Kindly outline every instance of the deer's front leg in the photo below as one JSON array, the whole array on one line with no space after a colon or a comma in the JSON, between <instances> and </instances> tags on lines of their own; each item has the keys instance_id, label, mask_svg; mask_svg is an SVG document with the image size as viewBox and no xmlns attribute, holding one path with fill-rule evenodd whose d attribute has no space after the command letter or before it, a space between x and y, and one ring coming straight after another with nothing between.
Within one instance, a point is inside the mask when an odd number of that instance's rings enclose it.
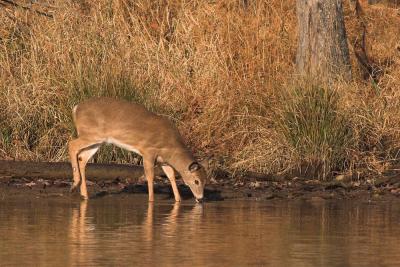
<instances>
[{"instance_id":1,"label":"deer's front leg","mask_svg":"<svg viewBox=\"0 0 400 267\"><path fill-rule=\"evenodd\" d=\"M181 201L181 199L178 188L176 183L175 172L173 168L167 165L163 165L162 168L165 173L169 179L170 180L174 195L176 203Z\"/></svg>"},{"instance_id":2,"label":"deer's front leg","mask_svg":"<svg viewBox=\"0 0 400 267\"><path fill-rule=\"evenodd\" d=\"M154 177L154 160L144 160L144 164L143 162L144 167L144 171L145 175L148 185L148 189L149 201L152 202L154 201L154 189L153 185Z\"/></svg>"}]
</instances>

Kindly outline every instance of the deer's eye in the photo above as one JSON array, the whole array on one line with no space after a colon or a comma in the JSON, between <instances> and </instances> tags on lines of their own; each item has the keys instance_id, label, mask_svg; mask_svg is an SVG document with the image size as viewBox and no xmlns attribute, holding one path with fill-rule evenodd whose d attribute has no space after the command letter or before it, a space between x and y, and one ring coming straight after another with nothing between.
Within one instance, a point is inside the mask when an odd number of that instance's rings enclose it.
<instances>
[{"instance_id":1,"label":"deer's eye","mask_svg":"<svg viewBox=\"0 0 400 267\"><path fill-rule=\"evenodd\" d=\"M199 185L199 181L197 180L195 180L195 184L198 185Z\"/></svg>"}]
</instances>

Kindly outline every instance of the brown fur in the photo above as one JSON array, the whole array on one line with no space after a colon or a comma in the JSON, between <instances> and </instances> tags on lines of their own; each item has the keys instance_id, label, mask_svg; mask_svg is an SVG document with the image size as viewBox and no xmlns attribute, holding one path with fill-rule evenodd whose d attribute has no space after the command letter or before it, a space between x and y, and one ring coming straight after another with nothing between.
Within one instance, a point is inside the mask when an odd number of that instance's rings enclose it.
<instances>
[{"instance_id":1,"label":"brown fur","mask_svg":"<svg viewBox=\"0 0 400 267\"><path fill-rule=\"evenodd\" d=\"M143 156L144 168L149 190L149 202L154 200L153 186L154 172L154 162L160 162L164 163L163 169L171 181L176 201L180 201L180 197L175 180L175 169L179 172L198 200L202 198L205 181L205 173L198 170L190 171L189 167L195 160L185 145L180 134L173 124L167 119L151 112L140 105L126 101L109 98L93 98L76 106L73 111L74 122L78 133L78 138L69 142L69 151L74 174L73 190L81 182L81 194L86 200L88 196L86 186L85 167L90 158L94 155L102 143L112 143L123 148L136 152Z\"/></svg>"}]
</instances>

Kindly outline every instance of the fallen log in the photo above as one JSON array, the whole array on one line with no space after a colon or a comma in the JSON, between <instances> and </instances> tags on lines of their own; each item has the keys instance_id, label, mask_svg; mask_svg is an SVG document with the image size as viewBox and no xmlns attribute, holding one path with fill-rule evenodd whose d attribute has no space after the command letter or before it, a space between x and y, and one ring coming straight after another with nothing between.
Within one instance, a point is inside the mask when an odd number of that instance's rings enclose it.
<instances>
[{"instance_id":1,"label":"fallen log","mask_svg":"<svg viewBox=\"0 0 400 267\"><path fill-rule=\"evenodd\" d=\"M16 161L10 161L0 160L0 180L2 177L23 178L32 178L55 179L72 179L72 168L70 163L66 162L38 162ZM142 176L144 172L142 166L125 164L108 164L88 163L86 169L86 173L87 179L96 181L97 180L103 180L120 178L138 180L138 178ZM155 175L159 176L163 175L162 169L156 166Z\"/></svg>"},{"instance_id":2,"label":"fallen log","mask_svg":"<svg viewBox=\"0 0 400 267\"><path fill-rule=\"evenodd\" d=\"M72 180L72 168L70 162L39 162L17 161L0 160L0 179L5 178L40 178L52 180L59 179ZM86 167L86 178L93 181L112 180L119 178L137 181L144 173L143 166L126 164L104 163L88 163ZM280 182L285 179L282 177L276 176L254 172L244 172L235 175L241 176L251 181L269 181ZM213 171L213 176L224 178L231 177L231 174L225 171L217 169ZM155 176L166 176L159 166L156 166L155 171ZM177 178L181 177L177 172Z\"/></svg>"}]
</instances>

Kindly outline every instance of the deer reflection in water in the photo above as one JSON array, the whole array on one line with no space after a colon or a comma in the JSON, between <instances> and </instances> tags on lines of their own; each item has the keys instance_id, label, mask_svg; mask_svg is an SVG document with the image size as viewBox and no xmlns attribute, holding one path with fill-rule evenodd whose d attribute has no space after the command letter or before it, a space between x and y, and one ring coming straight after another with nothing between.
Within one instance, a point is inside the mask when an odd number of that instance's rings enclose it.
<instances>
[{"instance_id":1,"label":"deer reflection in water","mask_svg":"<svg viewBox=\"0 0 400 267\"><path fill-rule=\"evenodd\" d=\"M92 257L90 250L85 249L91 242L95 242L96 238L94 237L94 233L90 230L94 228L90 223L86 216L87 212L88 200L84 200L80 202L79 207L73 210L72 213L70 226L71 250L71 261L75 263L75 265L79 265L82 263L86 262L88 258Z\"/></svg>"},{"instance_id":2,"label":"deer reflection in water","mask_svg":"<svg viewBox=\"0 0 400 267\"><path fill-rule=\"evenodd\" d=\"M154 236L153 229L154 231L154 202L149 202L146 217L142 225L143 231L143 235L144 241L151 244L153 240ZM179 214L180 204L180 202L176 202L173 206L172 210L166 218L164 223L163 224L164 231L167 235L171 235L175 232L177 223L177 218Z\"/></svg>"},{"instance_id":3,"label":"deer reflection in water","mask_svg":"<svg viewBox=\"0 0 400 267\"><path fill-rule=\"evenodd\" d=\"M165 242L168 238L168 246L178 246L178 230L180 218L184 217L185 223L192 222L194 225L201 220L203 206L199 204L187 206L178 202L171 204L162 204L151 202L148 203L147 210L143 210L142 206L136 206L138 210L132 209L126 206L116 207L111 214L103 213L107 218L101 218L98 213L99 205L94 201L89 202L83 199L78 207L73 210L70 225L70 246L71 260L74 265L82 265L101 262L111 264L115 264L120 261L115 258L115 250L109 249L119 244L128 244L129 251L120 251L120 255L126 253L125 255L137 253L141 253L155 249L160 246L160 242ZM102 255L99 255L98 251L102 251ZM152 259L148 259L150 264Z\"/></svg>"}]
</instances>

